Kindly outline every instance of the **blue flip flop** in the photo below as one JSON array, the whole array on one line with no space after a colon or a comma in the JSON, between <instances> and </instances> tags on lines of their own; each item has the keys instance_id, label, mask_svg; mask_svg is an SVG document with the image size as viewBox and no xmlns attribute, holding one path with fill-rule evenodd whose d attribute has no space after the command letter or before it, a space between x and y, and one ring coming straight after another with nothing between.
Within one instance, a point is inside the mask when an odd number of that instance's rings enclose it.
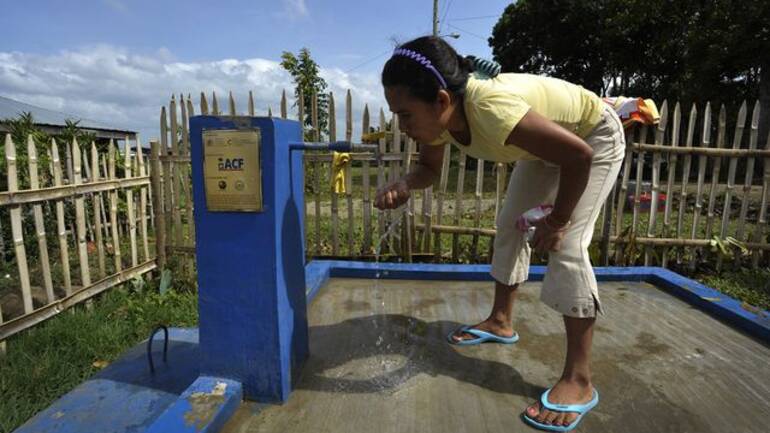
<instances>
[{"instance_id":1,"label":"blue flip flop","mask_svg":"<svg viewBox=\"0 0 770 433\"><path fill-rule=\"evenodd\" d=\"M513 344L519 340L518 334L514 332L514 334L510 337L504 337L487 332L482 330L476 329L466 325L459 328L455 331L447 335L447 340L450 344L462 346L475 345L487 342L494 342L504 344ZM451 337L459 332L463 332L471 334L478 338L467 340L456 341Z\"/></svg>"},{"instance_id":2,"label":"blue flip flop","mask_svg":"<svg viewBox=\"0 0 770 433\"><path fill-rule=\"evenodd\" d=\"M526 422L535 427L542 430L549 431L564 432L573 430L579 423L584 415L597 405L599 400L599 396L597 391L593 388L593 396L589 403L577 405L568 405L549 403L548 398L551 389L547 389L541 396L541 406L551 411L558 412L571 412L578 413L578 417L570 424L566 426L559 426L541 423L531 418L524 411L523 417Z\"/></svg>"}]
</instances>

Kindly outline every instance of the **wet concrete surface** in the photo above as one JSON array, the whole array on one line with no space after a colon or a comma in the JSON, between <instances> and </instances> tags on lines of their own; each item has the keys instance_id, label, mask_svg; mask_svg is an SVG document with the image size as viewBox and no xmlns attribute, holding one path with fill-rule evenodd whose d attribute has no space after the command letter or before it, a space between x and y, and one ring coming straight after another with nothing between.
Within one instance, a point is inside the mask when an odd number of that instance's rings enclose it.
<instances>
[{"instance_id":1,"label":"wet concrete surface","mask_svg":"<svg viewBox=\"0 0 770 433\"><path fill-rule=\"evenodd\" d=\"M446 344L446 335L462 324L476 323L489 315L494 285L485 282L409 281L350 279L331 279L309 307L311 356L289 401L283 405L244 403L222 431L230 433L259 432L535 432L519 418L522 410L560 377L566 347L562 317L539 301L540 283L525 283L520 289L514 311L514 328L522 338L514 345L489 344L461 347ZM575 432L767 432L770 415L770 347L647 283L600 283L600 294L605 312L596 322L592 365L595 385L600 394L600 404L589 413Z\"/></svg>"}]
</instances>

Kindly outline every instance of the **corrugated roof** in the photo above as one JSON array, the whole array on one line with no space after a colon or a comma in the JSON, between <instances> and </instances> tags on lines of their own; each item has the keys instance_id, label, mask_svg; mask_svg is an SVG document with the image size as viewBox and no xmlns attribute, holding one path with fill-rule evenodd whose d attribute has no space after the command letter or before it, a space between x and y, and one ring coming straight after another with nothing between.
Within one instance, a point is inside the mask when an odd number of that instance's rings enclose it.
<instances>
[{"instance_id":1,"label":"corrugated roof","mask_svg":"<svg viewBox=\"0 0 770 433\"><path fill-rule=\"evenodd\" d=\"M0 96L0 120L18 117L21 113L28 112L32 113L35 124L59 126L63 127L66 126L66 120L80 120L78 126L82 129L92 129L133 133L134 131L119 128L71 114L64 113L51 110L14 100L6 97Z\"/></svg>"}]
</instances>

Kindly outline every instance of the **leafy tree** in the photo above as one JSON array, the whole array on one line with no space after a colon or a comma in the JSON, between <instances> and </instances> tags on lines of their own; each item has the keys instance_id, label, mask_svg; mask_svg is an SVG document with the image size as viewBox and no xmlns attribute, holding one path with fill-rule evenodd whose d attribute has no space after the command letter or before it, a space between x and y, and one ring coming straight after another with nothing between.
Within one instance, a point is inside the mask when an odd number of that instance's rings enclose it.
<instances>
[{"instance_id":1,"label":"leafy tree","mask_svg":"<svg viewBox=\"0 0 770 433\"><path fill-rule=\"evenodd\" d=\"M500 62L504 70L545 74L575 82L601 94L651 97L657 100L672 99L685 103L709 101L726 104L734 114L741 101L761 99L760 142L764 143L770 118L770 54L770 2L764 0L520 0L508 6L496 25L489 41L496 59Z\"/></svg>"},{"instance_id":2,"label":"leafy tree","mask_svg":"<svg viewBox=\"0 0 770 433\"><path fill-rule=\"evenodd\" d=\"M296 57L292 52L284 51L282 55L281 66L291 74L295 84L295 101L299 101L300 93L302 94L304 107L304 124L306 132L305 139L309 141L313 139L312 120L312 101L313 93L317 94L318 100L317 112L318 116L319 138L324 139L323 131L327 131L329 99L326 90L328 86L325 80L320 77L318 64L311 58L310 51L306 48L302 48Z\"/></svg>"}]
</instances>

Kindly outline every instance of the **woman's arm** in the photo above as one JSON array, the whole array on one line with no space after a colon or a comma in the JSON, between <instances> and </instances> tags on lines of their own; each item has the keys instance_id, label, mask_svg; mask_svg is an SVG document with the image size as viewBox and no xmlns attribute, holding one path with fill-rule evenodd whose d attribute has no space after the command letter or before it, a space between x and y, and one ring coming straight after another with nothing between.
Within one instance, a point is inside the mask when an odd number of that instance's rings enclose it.
<instances>
[{"instance_id":1,"label":"woman's arm","mask_svg":"<svg viewBox=\"0 0 770 433\"><path fill-rule=\"evenodd\" d=\"M394 209L406 202L409 198L411 189L423 189L433 184L440 174L442 169L444 149L445 145L432 145L422 144L420 147L420 156L415 168L409 173L395 181L382 186L378 191L375 197L375 206L379 209Z\"/></svg>"},{"instance_id":2,"label":"woman's arm","mask_svg":"<svg viewBox=\"0 0 770 433\"><path fill-rule=\"evenodd\" d=\"M576 135L546 118L530 110L516 125L506 140L506 144L516 146L541 159L560 166L560 176L558 192L553 211L549 219L556 224L565 224L569 221L574 210L587 185L593 156L593 150L586 142Z\"/></svg>"},{"instance_id":3,"label":"woman's arm","mask_svg":"<svg viewBox=\"0 0 770 433\"><path fill-rule=\"evenodd\" d=\"M446 145L438 145L420 144L419 159L414 170L403 177L410 189L423 189L431 186L440 175L442 170L444 150Z\"/></svg>"}]
</instances>

